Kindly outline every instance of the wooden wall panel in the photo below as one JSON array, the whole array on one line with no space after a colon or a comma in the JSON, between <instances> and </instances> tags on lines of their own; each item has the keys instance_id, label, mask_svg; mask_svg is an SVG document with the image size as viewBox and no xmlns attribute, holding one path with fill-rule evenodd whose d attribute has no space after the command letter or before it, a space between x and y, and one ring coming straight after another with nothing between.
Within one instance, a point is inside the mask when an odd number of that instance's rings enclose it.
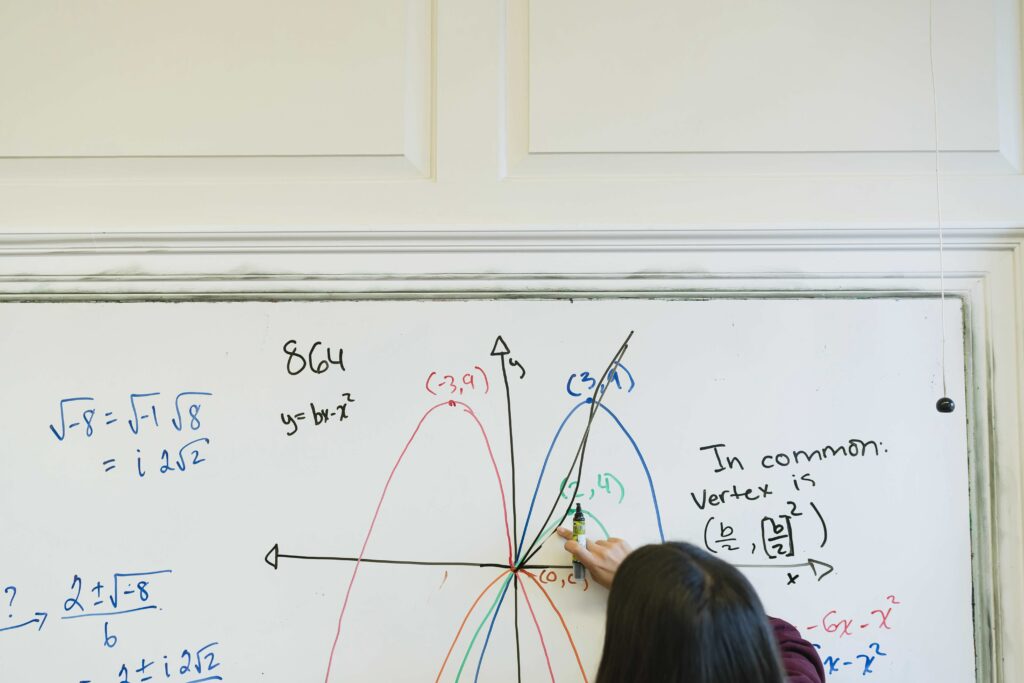
<instances>
[{"instance_id":1,"label":"wooden wall panel","mask_svg":"<svg viewBox=\"0 0 1024 683\"><path fill-rule=\"evenodd\" d=\"M83 0L71 3L54 0L10 0L0 5L0 92L5 94L0 113L0 157L19 159L90 159L230 157L261 158L299 157L317 159L336 157L374 157L361 166L371 175L379 173L379 157L417 156L413 163L425 164L424 144L428 143L430 111L432 56L429 3L400 0L299 0L288 3L248 2L240 0L154 0L150 2ZM79 168L112 170L117 167L79 164Z\"/></svg>"},{"instance_id":2,"label":"wooden wall panel","mask_svg":"<svg viewBox=\"0 0 1024 683\"><path fill-rule=\"evenodd\" d=\"M611 0L548 2L509 0L507 52L508 82L508 172L510 176L598 176L832 173L925 173L934 168L935 110L938 114L938 145L945 155L940 164L945 172L999 174L1019 172L1020 82L1011 74L1020 57L1001 47L1001 31L1014 27L1017 7L1002 0L933 0L871 0L862 2L788 0L769 4L738 0L709 3L663 0L646 3L644 11ZM931 57L934 61L936 106L932 99Z\"/></svg>"},{"instance_id":3,"label":"wooden wall panel","mask_svg":"<svg viewBox=\"0 0 1024 683\"><path fill-rule=\"evenodd\" d=\"M530 152L730 152L927 151L934 148L929 53L929 2L918 0L868 0L852 3L841 0L783 0L767 3L745 0L722 0L712 3L689 0L649 0L641 13L634 5L608 0L530 1L529 6ZM946 150L993 150L998 148L993 2L989 0L943 0L936 3L934 45L937 87L941 97L940 138Z\"/></svg>"}]
</instances>

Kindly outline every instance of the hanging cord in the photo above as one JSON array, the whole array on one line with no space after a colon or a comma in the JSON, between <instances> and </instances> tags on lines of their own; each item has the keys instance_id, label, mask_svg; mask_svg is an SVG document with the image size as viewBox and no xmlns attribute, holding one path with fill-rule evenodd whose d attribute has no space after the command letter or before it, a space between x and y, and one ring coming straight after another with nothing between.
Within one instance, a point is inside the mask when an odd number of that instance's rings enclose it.
<instances>
[{"instance_id":1,"label":"hanging cord","mask_svg":"<svg viewBox=\"0 0 1024 683\"><path fill-rule=\"evenodd\" d=\"M928 42L929 46L929 61L932 99L935 197L935 214L938 236L938 248L940 291L941 360L942 389L943 396L935 406L941 412L952 412L954 408L953 400L947 398L946 347L944 245L940 183L940 157L937 96L934 57L934 0L929 0Z\"/></svg>"}]
</instances>

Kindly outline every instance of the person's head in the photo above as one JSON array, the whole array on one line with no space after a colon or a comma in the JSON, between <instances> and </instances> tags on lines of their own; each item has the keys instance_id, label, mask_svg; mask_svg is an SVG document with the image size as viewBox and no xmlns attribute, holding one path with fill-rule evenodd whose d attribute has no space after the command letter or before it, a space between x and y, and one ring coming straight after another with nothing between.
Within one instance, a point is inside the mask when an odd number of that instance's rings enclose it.
<instances>
[{"instance_id":1,"label":"person's head","mask_svg":"<svg viewBox=\"0 0 1024 683\"><path fill-rule=\"evenodd\" d=\"M746 578L733 566L685 542L643 546L626 557L615 573L609 597L605 643L596 683L656 682L661 683L783 683L784 676L772 631L758 596Z\"/></svg>"}]
</instances>

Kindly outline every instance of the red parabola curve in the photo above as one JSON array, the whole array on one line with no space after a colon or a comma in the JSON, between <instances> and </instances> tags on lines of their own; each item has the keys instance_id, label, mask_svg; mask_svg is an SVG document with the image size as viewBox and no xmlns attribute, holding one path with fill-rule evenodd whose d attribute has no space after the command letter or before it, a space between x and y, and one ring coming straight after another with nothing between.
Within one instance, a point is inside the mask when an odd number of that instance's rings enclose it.
<instances>
[{"instance_id":1,"label":"red parabola curve","mask_svg":"<svg viewBox=\"0 0 1024 683\"><path fill-rule=\"evenodd\" d=\"M428 417L438 409L444 407L462 407L464 412L472 417L480 431L496 476L500 494L508 551L508 561L510 569L514 566L511 535L508 519L507 504L501 477L485 428L469 405L460 401L448 400L435 405L426 411L420 419L397 459L389 474L378 502L347 587L331 649L324 681L329 683L330 675L334 657L340 637L342 624L353 585L389 487L398 468L411 445Z\"/></svg>"}]
</instances>

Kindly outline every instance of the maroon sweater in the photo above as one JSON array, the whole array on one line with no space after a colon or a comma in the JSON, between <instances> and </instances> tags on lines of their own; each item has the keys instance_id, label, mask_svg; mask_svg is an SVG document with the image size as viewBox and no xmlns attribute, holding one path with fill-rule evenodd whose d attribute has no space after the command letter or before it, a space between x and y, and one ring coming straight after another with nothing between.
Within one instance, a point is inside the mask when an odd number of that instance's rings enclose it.
<instances>
[{"instance_id":1,"label":"maroon sweater","mask_svg":"<svg viewBox=\"0 0 1024 683\"><path fill-rule=\"evenodd\" d=\"M825 674L823 665L815 647L801 636L796 628L787 622L777 618L769 617L780 652L788 683L825 683Z\"/></svg>"}]
</instances>

